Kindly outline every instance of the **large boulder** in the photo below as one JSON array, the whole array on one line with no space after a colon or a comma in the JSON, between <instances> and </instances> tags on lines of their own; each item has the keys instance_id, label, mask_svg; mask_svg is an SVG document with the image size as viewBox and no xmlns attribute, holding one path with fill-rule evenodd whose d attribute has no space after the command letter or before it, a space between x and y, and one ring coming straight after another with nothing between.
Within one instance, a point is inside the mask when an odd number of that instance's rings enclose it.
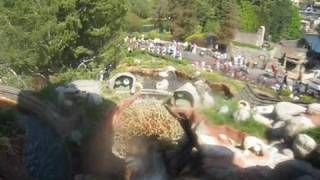
<instances>
[{"instance_id":1,"label":"large boulder","mask_svg":"<svg viewBox=\"0 0 320 180\"><path fill-rule=\"evenodd\" d=\"M207 92L204 92L203 96L202 94L202 105L205 107L210 107L214 106L215 100L214 102L214 98Z\"/></svg>"},{"instance_id":2,"label":"large boulder","mask_svg":"<svg viewBox=\"0 0 320 180\"><path fill-rule=\"evenodd\" d=\"M99 81L89 80L77 80L72 82L67 86L72 87L78 90L79 90L84 93L89 93L94 94L101 95L102 92L101 87L101 83Z\"/></svg>"},{"instance_id":3,"label":"large boulder","mask_svg":"<svg viewBox=\"0 0 320 180\"><path fill-rule=\"evenodd\" d=\"M269 176L269 179L278 180L294 180L303 179L307 178L312 180L316 180L320 179L320 171L314 168L310 164L303 161L293 160L289 160L291 161L286 161L278 164L272 171Z\"/></svg>"},{"instance_id":4,"label":"large boulder","mask_svg":"<svg viewBox=\"0 0 320 180\"><path fill-rule=\"evenodd\" d=\"M260 114L255 114L254 113L253 118L255 121L268 127L271 128L274 121L274 120L267 118L264 116Z\"/></svg>"},{"instance_id":5,"label":"large boulder","mask_svg":"<svg viewBox=\"0 0 320 180\"><path fill-rule=\"evenodd\" d=\"M278 120L285 121L291 120L292 116L296 116L306 112L307 109L304 107L288 102L281 102L277 104L276 104L275 108L275 112L277 116Z\"/></svg>"},{"instance_id":6,"label":"large boulder","mask_svg":"<svg viewBox=\"0 0 320 180\"><path fill-rule=\"evenodd\" d=\"M249 110L246 108L241 108L237 110L233 115L234 120L237 122L244 122L249 120L251 116L251 114L250 110Z\"/></svg>"},{"instance_id":7,"label":"large boulder","mask_svg":"<svg viewBox=\"0 0 320 180\"><path fill-rule=\"evenodd\" d=\"M285 138L292 138L297 134L305 130L310 129L315 127L315 126L311 120L303 116L296 116L298 117L293 117L288 121L286 122L286 126L284 128L284 134Z\"/></svg>"},{"instance_id":8,"label":"large boulder","mask_svg":"<svg viewBox=\"0 0 320 180\"><path fill-rule=\"evenodd\" d=\"M92 80L77 80L72 82L68 85L69 89L70 87L80 91L80 93L79 95L83 97L88 97L90 103L91 102L97 104L103 103L102 102L103 100L101 95L102 93L102 89L101 82Z\"/></svg>"},{"instance_id":9,"label":"large boulder","mask_svg":"<svg viewBox=\"0 0 320 180\"><path fill-rule=\"evenodd\" d=\"M192 106L190 107L197 107L201 106L201 98L196 88L190 83L186 83L175 91L174 94L173 98L171 100L173 105L180 106L185 106L185 104L188 104Z\"/></svg>"},{"instance_id":10,"label":"large boulder","mask_svg":"<svg viewBox=\"0 0 320 180\"><path fill-rule=\"evenodd\" d=\"M308 156L312 151L316 149L317 145L316 141L312 138L309 136L305 134L298 134L293 143L293 149L296 155L302 158L304 158Z\"/></svg>"},{"instance_id":11,"label":"large boulder","mask_svg":"<svg viewBox=\"0 0 320 180\"><path fill-rule=\"evenodd\" d=\"M255 113L263 115L272 114L274 111L274 107L275 109L274 105L269 105L267 106L257 106L253 108L255 109L252 109L256 112Z\"/></svg>"},{"instance_id":12,"label":"large boulder","mask_svg":"<svg viewBox=\"0 0 320 180\"><path fill-rule=\"evenodd\" d=\"M315 115L320 115L320 104L314 103L316 104L310 104L308 107L308 114Z\"/></svg>"},{"instance_id":13,"label":"large boulder","mask_svg":"<svg viewBox=\"0 0 320 180\"><path fill-rule=\"evenodd\" d=\"M243 146L244 150L249 150L257 155L263 155L263 149L264 149L266 145L265 144L262 140L252 136L248 136L244 139Z\"/></svg>"},{"instance_id":14,"label":"large boulder","mask_svg":"<svg viewBox=\"0 0 320 180\"><path fill-rule=\"evenodd\" d=\"M284 135L284 129L286 125L286 122L284 121L279 121L275 123L274 123L271 130L270 131L270 138L273 139L283 139Z\"/></svg>"}]
</instances>

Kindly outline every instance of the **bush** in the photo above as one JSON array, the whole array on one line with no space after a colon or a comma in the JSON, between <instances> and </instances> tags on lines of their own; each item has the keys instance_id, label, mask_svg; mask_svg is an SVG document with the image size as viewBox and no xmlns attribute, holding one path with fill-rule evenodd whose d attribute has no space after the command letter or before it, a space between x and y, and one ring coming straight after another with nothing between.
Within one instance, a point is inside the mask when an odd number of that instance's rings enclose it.
<instances>
[{"instance_id":1,"label":"bush","mask_svg":"<svg viewBox=\"0 0 320 180\"><path fill-rule=\"evenodd\" d=\"M208 45L207 41L208 35L204 33L197 33L192 35L191 35L186 38L185 41L195 44L197 44L199 46L204 46L204 47Z\"/></svg>"},{"instance_id":2,"label":"bush","mask_svg":"<svg viewBox=\"0 0 320 180\"><path fill-rule=\"evenodd\" d=\"M307 96L301 96L301 101L307 104L317 103L318 102L317 99L313 98L315 97L309 96L305 95Z\"/></svg>"},{"instance_id":3,"label":"bush","mask_svg":"<svg viewBox=\"0 0 320 180\"><path fill-rule=\"evenodd\" d=\"M315 128L313 129L307 130L303 132L303 133L308 135L314 139L319 145L320 143L320 128Z\"/></svg>"},{"instance_id":4,"label":"bush","mask_svg":"<svg viewBox=\"0 0 320 180\"><path fill-rule=\"evenodd\" d=\"M126 18L126 25L125 25L127 30L130 32L141 32L143 28L143 20L138 16L134 13L130 12L128 12Z\"/></svg>"}]
</instances>

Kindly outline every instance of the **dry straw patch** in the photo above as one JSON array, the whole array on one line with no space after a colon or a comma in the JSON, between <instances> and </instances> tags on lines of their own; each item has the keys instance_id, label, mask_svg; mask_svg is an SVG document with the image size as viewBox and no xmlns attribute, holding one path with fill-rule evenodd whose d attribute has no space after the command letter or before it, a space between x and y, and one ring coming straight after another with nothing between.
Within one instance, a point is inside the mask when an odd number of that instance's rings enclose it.
<instances>
[{"instance_id":1,"label":"dry straw patch","mask_svg":"<svg viewBox=\"0 0 320 180\"><path fill-rule=\"evenodd\" d=\"M122 158L126 157L129 152L127 145L131 143L135 137L153 137L162 144L170 145L176 145L183 135L183 130L179 123L167 110L158 100L154 99L141 99L136 101L132 104L126 109L124 111L119 120L118 125L114 132L113 142L114 142L113 148L113 152L118 156Z\"/></svg>"}]
</instances>

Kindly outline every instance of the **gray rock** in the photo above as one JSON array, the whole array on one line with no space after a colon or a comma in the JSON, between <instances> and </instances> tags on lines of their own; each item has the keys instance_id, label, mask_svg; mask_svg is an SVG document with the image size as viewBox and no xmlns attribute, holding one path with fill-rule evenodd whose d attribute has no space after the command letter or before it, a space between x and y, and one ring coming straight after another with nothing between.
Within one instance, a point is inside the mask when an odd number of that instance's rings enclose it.
<instances>
[{"instance_id":1,"label":"gray rock","mask_svg":"<svg viewBox=\"0 0 320 180\"><path fill-rule=\"evenodd\" d=\"M289 120L293 117L291 116L296 116L306 112L307 109L301 106L288 102L281 102L277 104L276 104L275 108L275 112L277 116L278 120L285 121Z\"/></svg>"},{"instance_id":2,"label":"gray rock","mask_svg":"<svg viewBox=\"0 0 320 180\"><path fill-rule=\"evenodd\" d=\"M172 101L174 105L180 106L178 102L188 102L190 103L192 107L199 107L201 104L201 99L199 95L199 94L194 86L190 83L186 83L175 91L173 96Z\"/></svg>"},{"instance_id":3,"label":"gray rock","mask_svg":"<svg viewBox=\"0 0 320 180\"><path fill-rule=\"evenodd\" d=\"M317 180L320 179L320 172L316 169L312 167L313 166L303 161L293 160L289 160L291 161L286 161L278 164L270 174L270 179L278 180L279 179L288 180L292 180L302 178L308 176L312 178L313 180Z\"/></svg>"},{"instance_id":4,"label":"gray rock","mask_svg":"<svg viewBox=\"0 0 320 180\"><path fill-rule=\"evenodd\" d=\"M283 154L291 159L295 158L294 157L294 152L290 149L287 148L287 149L282 150L282 154Z\"/></svg>"},{"instance_id":5,"label":"gray rock","mask_svg":"<svg viewBox=\"0 0 320 180\"><path fill-rule=\"evenodd\" d=\"M252 136L248 136L244 139L243 146L244 150L249 150L254 153L258 155L262 155L264 147L266 146L264 142L262 140Z\"/></svg>"},{"instance_id":6,"label":"gray rock","mask_svg":"<svg viewBox=\"0 0 320 180\"><path fill-rule=\"evenodd\" d=\"M274 105L269 105L267 106L258 106L254 107L254 109L255 113L263 115L270 114L274 112L274 107L275 109Z\"/></svg>"},{"instance_id":7,"label":"gray rock","mask_svg":"<svg viewBox=\"0 0 320 180\"><path fill-rule=\"evenodd\" d=\"M213 97L207 92L205 92L202 97L203 101L202 100L202 105L205 107L210 107L214 106L214 104L215 102Z\"/></svg>"},{"instance_id":8,"label":"gray rock","mask_svg":"<svg viewBox=\"0 0 320 180\"><path fill-rule=\"evenodd\" d=\"M101 83L99 81L89 80L78 80L71 82L68 86L68 87L72 87L78 90L79 90L84 93L89 93L94 94L101 95L102 92L101 87Z\"/></svg>"},{"instance_id":9,"label":"gray rock","mask_svg":"<svg viewBox=\"0 0 320 180\"><path fill-rule=\"evenodd\" d=\"M200 91L198 92L204 92L210 90L210 86L209 88L208 84L206 84L203 80L199 80L194 83L194 84L197 89L198 90Z\"/></svg>"},{"instance_id":10,"label":"gray rock","mask_svg":"<svg viewBox=\"0 0 320 180\"><path fill-rule=\"evenodd\" d=\"M259 123L271 128L274 121L274 120L267 118L264 116L260 114L254 114L253 117L254 120Z\"/></svg>"},{"instance_id":11,"label":"gray rock","mask_svg":"<svg viewBox=\"0 0 320 180\"><path fill-rule=\"evenodd\" d=\"M292 117L288 122L287 120L286 125L284 129L284 137L287 138L292 138L297 134L302 131L309 129L316 127L315 126L311 120L303 116L298 116L296 117Z\"/></svg>"},{"instance_id":12,"label":"gray rock","mask_svg":"<svg viewBox=\"0 0 320 180\"><path fill-rule=\"evenodd\" d=\"M295 139L293 143L293 149L296 155L302 158L304 158L309 155L312 151L316 149L317 145L317 144L315 140L309 136L305 134L299 134Z\"/></svg>"},{"instance_id":13,"label":"gray rock","mask_svg":"<svg viewBox=\"0 0 320 180\"><path fill-rule=\"evenodd\" d=\"M156 89L159 90L168 90L169 85L169 81L166 79L163 80L156 83Z\"/></svg>"},{"instance_id":14,"label":"gray rock","mask_svg":"<svg viewBox=\"0 0 320 180\"><path fill-rule=\"evenodd\" d=\"M237 122L244 122L249 120L251 116L251 115L250 111L246 108L241 108L237 110L233 115L234 120Z\"/></svg>"},{"instance_id":15,"label":"gray rock","mask_svg":"<svg viewBox=\"0 0 320 180\"><path fill-rule=\"evenodd\" d=\"M87 97L89 101L90 102L96 104L101 104L103 100L102 96L101 95L102 93L101 82L92 80L76 80L78 81L74 81L69 84L68 85L69 88L73 88L80 91L79 92L78 95L82 97Z\"/></svg>"},{"instance_id":16,"label":"gray rock","mask_svg":"<svg viewBox=\"0 0 320 180\"><path fill-rule=\"evenodd\" d=\"M320 115L320 104L315 104L317 103L314 104L310 104L308 107L308 114L315 115Z\"/></svg>"},{"instance_id":17,"label":"gray rock","mask_svg":"<svg viewBox=\"0 0 320 180\"><path fill-rule=\"evenodd\" d=\"M228 114L229 112L229 107L226 105L225 105L221 107L218 113L221 114Z\"/></svg>"}]
</instances>

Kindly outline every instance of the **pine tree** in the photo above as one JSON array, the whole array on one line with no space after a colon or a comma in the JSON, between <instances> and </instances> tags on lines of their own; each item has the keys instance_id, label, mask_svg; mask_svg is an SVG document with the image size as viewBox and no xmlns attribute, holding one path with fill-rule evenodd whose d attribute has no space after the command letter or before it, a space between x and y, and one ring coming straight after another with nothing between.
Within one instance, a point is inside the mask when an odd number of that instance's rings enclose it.
<instances>
[{"instance_id":1,"label":"pine tree","mask_svg":"<svg viewBox=\"0 0 320 180\"><path fill-rule=\"evenodd\" d=\"M220 1L219 5L217 9L217 14L219 18L221 23L219 32L218 32L217 36L220 43L225 45L229 45L234 38L236 32L237 32L239 24L238 21L238 6L235 0L227 0L223 1Z\"/></svg>"},{"instance_id":2,"label":"pine tree","mask_svg":"<svg viewBox=\"0 0 320 180\"><path fill-rule=\"evenodd\" d=\"M193 33L197 25L196 12L196 4L194 0L168 0L169 13L171 33L173 34L174 38L182 40L188 36L189 35Z\"/></svg>"}]
</instances>

